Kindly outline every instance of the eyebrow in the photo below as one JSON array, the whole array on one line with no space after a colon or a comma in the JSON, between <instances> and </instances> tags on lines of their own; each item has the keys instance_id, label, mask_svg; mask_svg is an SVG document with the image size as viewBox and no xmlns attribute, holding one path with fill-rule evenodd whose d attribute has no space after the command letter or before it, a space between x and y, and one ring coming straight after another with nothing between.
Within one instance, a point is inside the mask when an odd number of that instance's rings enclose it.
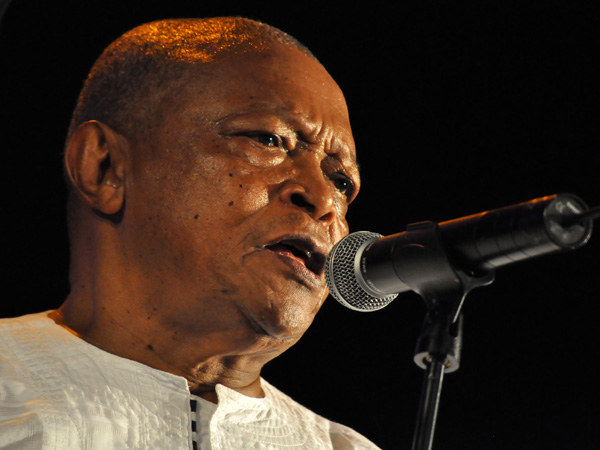
<instances>
[{"instance_id":1,"label":"eyebrow","mask_svg":"<svg viewBox=\"0 0 600 450\"><path fill-rule=\"evenodd\" d=\"M355 171L360 179L361 175L361 167L357 159L356 154L347 150L341 152L325 151L326 158L328 158L336 160L347 170ZM299 141L306 142L303 140L299 139Z\"/></svg>"}]
</instances>

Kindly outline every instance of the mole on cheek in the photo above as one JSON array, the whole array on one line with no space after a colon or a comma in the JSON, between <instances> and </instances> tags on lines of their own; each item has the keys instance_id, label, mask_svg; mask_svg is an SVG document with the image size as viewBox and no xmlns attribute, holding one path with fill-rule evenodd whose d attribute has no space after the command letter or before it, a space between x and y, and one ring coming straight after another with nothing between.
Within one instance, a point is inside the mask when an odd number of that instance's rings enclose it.
<instances>
[{"instance_id":1,"label":"mole on cheek","mask_svg":"<svg viewBox=\"0 0 600 450\"><path fill-rule=\"evenodd\" d=\"M230 206L232 206L234 203L234 201L231 201L227 204Z\"/></svg>"}]
</instances>

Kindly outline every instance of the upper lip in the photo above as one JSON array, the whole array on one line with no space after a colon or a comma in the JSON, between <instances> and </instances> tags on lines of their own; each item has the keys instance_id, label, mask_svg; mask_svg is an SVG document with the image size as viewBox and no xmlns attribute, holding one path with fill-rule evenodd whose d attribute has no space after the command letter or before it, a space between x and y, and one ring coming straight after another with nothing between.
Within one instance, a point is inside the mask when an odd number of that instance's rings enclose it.
<instances>
[{"instance_id":1,"label":"upper lip","mask_svg":"<svg viewBox=\"0 0 600 450\"><path fill-rule=\"evenodd\" d=\"M313 236L304 234L289 234L278 238L265 245L264 248L278 244L284 245L294 251L300 252L304 254L306 268L320 277L324 272L326 259L330 249L328 245L314 238Z\"/></svg>"}]
</instances>

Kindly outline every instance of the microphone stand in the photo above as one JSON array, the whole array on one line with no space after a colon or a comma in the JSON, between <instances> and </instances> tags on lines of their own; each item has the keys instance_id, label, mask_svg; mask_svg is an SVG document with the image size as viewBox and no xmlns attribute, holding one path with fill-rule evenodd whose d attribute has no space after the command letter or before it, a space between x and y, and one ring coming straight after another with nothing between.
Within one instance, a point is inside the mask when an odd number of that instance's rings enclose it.
<instances>
[{"instance_id":1,"label":"microphone stand","mask_svg":"<svg viewBox=\"0 0 600 450\"><path fill-rule=\"evenodd\" d=\"M411 257L398 259L408 261L406 267L399 267L407 285L424 299L428 310L417 344L414 360L417 365L425 370L425 374L413 442L412 450L431 450L444 374L456 371L459 366L462 343L462 328L463 320L460 311L466 295L474 288L491 284L494 279L494 272L490 271L478 276L466 272L455 266L449 259L440 238L438 225L433 222L420 222L409 226L406 231L411 237L411 244L401 250Z\"/></svg>"},{"instance_id":2,"label":"microphone stand","mask_svg":"<svg viewBox=\"0 0 600 450\"><path fill-rule=\"evenodd\" d=\"M433 438L440 398L444 373L457 370L460 358L460 349L462 342L462 314L457 324L455 337L450 329L447 314L436 314L431 312L427 314L424 326L424 330L421 334L418 347L423 342L431 338L437 341L437 345L433 345L431 351L419 352L415 355L415 361L419 367L423 368L425 372L413 442L413 450L428 450L432 448ZM449 341L448 337L452 337L451 348L447 348ZM433 350L434 346L439 348Z\"/></svg>"},{"instance_id":3,"label":"microphone stand","mask_svg":"<svg viewBox=\"0 0 600 450\"><path fill-rule=\"evenodd\" d=\"M492 284L497 267L545 254L577 249L587 243L592 231L592 220L600 218L600 206L588 209L584 202L572 194L561 194L535 199L531 201L441 223L423 222L409 225L405 232L386 237L368 232L358 232L357 237L340 246L344 239L333 248L328 260L327 282L334 297L344 305L360 311L376 310L385 306L395 298L398 293L412 290L423 298L428 309L423 327L418 340L413 361L426 371L413 442L412 450L431 450L443 378L444 374L458 370L462 340L462 317L460 312L465 298L473 288ZM336 258L342 262L333 269Z\"/></svg>"},{"instance_id":4,"label":"microphone stand","mask_svg":"<svg viewBox=\"0 0 600 450\"><path fill-rule=\"evenodd\" d=\"M456 371L459 367L462 342L462 316L460 311L467 294L474 288L491 284L495 275L493 268L478 275L463 269L448 257L440 234L449 230L450 223L439 225L433 222L421 222L406 227L406 243L397 252L396 268L403 276L403 281L424 299L428 310L417 344L414 360L417 365L425 370L425 374L413 442L412 450L431 450L444 374ZM536 254L542 254L559 249L575 249L586 243L591 233L592 220L600 218L600 206L585 210L585 204L575 197L567 194L527 202L528 209L540 208L539 218L543 218L542 223L524 221L507 234L514 243L520 242L520 234L534 235L537 230L545 230L547 238L538 239L535 243L541 245ZM517 205L488 213L497 234L502 234L504 222L519 223L515 214L521 206ZM485 236L485 220L475 219L481 230L478 235L483 243ZM545 249L542 244L549 239L557 247ZM583 209L582 213L573 207L569 208L570 202ZM582 225L574 229L575 224ZM470 220L464 217L463 222Z\"/></svg>"}]
</instances>

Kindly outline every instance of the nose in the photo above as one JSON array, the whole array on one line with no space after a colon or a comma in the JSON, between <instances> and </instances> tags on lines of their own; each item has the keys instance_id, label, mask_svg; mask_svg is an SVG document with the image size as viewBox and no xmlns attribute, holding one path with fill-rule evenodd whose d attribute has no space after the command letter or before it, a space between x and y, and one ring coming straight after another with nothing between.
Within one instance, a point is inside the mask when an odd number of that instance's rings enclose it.
<instances>
[{"instance_id":1,"label":"nose","mask_svg":"<svg viewBox=\"0 0 600 450\"><path fill-rule=\"evenodd\" d=\"M296 206L312 217L313 219L326 226L332 225L336 218L335 199L328 181L321 175L321 180L315 180L310 177L305 177L305 180L290 180L282 185L279 192L279 197L284 203Z\"/></svg>"}]
</instances>

